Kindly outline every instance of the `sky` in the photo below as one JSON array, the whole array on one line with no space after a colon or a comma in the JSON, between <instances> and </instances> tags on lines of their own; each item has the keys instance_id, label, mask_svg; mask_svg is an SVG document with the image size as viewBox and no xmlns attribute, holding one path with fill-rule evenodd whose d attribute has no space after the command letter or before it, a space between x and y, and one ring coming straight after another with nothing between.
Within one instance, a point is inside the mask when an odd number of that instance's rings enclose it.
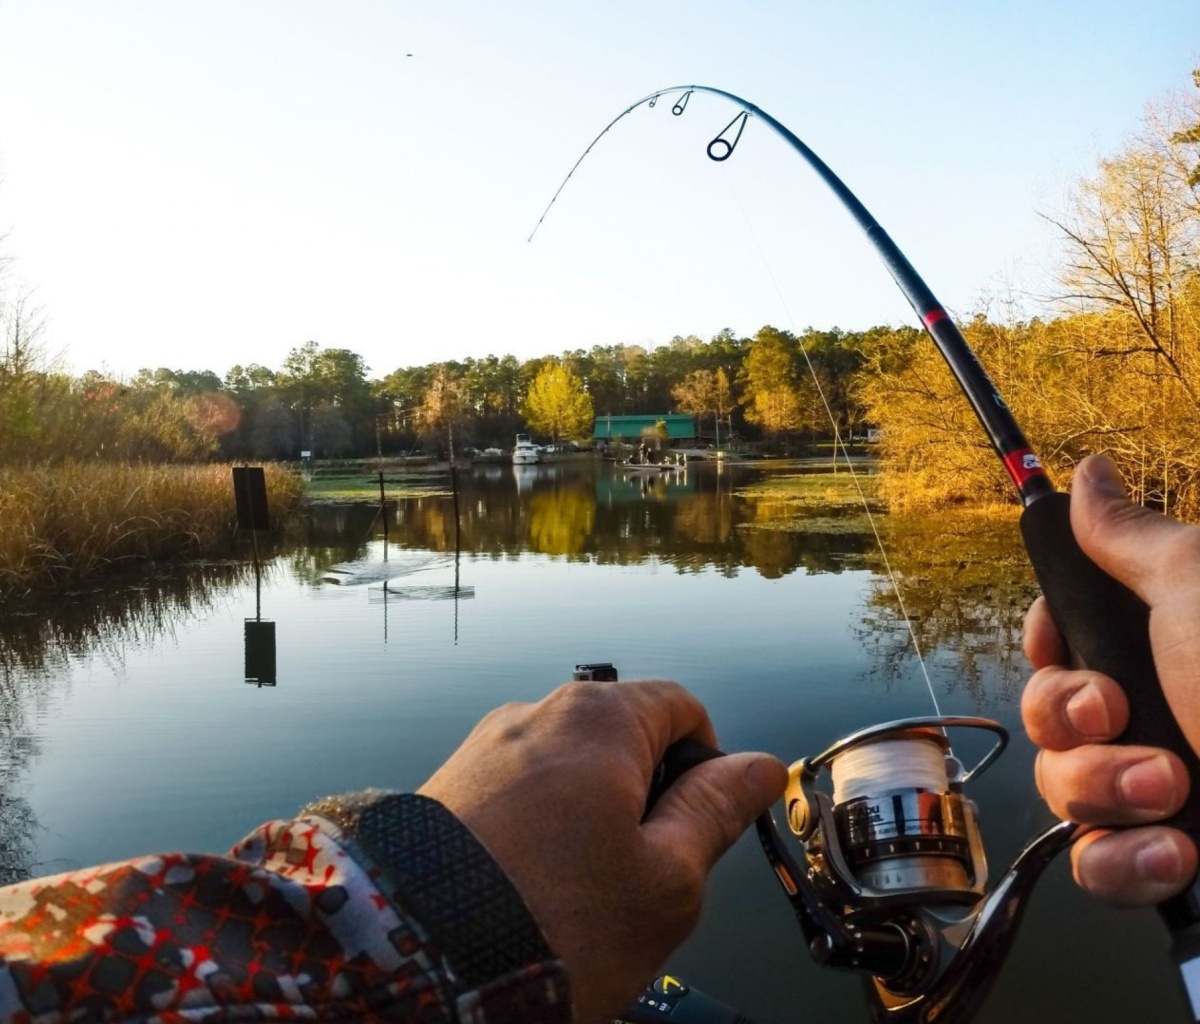
<instances>
[{"instance_id":1,"label":"sky","mask_svg":"<svg viewBox=\"0 0 1200 1024\"><path fill-rule=\"evenodd\" d=\"M1073 184L1135 129L1147 101L1191 87L1190 70L1200 64L1200 4L1195 0L924 0L803 0L643 2L276 0L0 0L0 253L12 257L0 297L28 293L45 318L44 350L70 368L130 376L143 367L225 372L234 364L277 367L306 340L360 353L376 379L404 366L510 352L521 359L601 344L661 345L676 335L753 334L761 325L856 329L915 320L862 235L803 163L762 124L751 121L730 161L708 161L704 147L738 112L727 101L695 93L679 118L666 102L634 111L606 135L582 164L532 241L526 239L571 165L610 120L641 97L672 85L703 84L738 94L785 123L834 168L896 240L938 296L956 315L1042 312L1053 293L1057 238L1043 216L1062 212Z\"/></svg>"}]
</instances>

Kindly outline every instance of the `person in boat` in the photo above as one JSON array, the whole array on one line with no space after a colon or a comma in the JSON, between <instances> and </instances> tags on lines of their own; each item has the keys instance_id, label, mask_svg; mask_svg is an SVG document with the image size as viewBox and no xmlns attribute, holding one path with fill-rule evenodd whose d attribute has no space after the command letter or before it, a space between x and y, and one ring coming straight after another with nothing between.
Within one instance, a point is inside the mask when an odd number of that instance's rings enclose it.
<instances>
[{"instance_id":1,"label":"person in boat","mask_svg":"<svg viewBox=\"0 0 1200 1024\"><path fill-rule=\"evenodd\" d=\"M787 771L770 755L744 752L702 763L680 778L645 816L651 774L670 743L685 737L715 745L713 728L701 703L676 683L572 683L533 705L513 704L492 712L416 794L366 792L317 801L294 818L267 823L223 856L153 855L0 889L0 1021L16 1023L90 1020L162 1023L298 1018L517 1024L605 1021L635 996L694 926L710 868L754 818L782 795ZM1112 679L1066 667L1066 652L1043 606L1035 602L1026 620L1026 651L1037 670L1024 695L1023 712L1030 735L1039 746L1038 785L1055 813L1088 823L1127 826L1124 831L1094 833L1076 845L1073 855L1080 884L1111 901L1158 902L1184 887L1196 871L1196 847L1183 834L1156 824L1181 805L1190 784L1177 758L1162 751L1106 745L1122 730L1125 699ZM1080 465L1072 503L1072 524L1083 548L1097 563L1139 593L1152 608L1152 640L1163 685L1194 745L1200 740L1200 527L1186 527L1130 504L1110 463L1092 458Z\"/></svg>"}]
</instances>

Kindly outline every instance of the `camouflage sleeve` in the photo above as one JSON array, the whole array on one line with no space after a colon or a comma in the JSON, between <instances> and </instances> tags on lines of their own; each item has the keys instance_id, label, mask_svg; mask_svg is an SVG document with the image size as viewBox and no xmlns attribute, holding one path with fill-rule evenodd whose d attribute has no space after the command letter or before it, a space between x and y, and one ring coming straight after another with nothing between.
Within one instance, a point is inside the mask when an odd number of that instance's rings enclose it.
<instances>
[{"instance_id":1,"label":"camouflage sleeve","mask_svg":"<svg viewBox=\"0 0 1200 1024\"><path fill-rule=\"evenodd\" d=\"M147 857L0 888L0 1023L49 1024L79 1020L160 1024L287 1019L492 1024L565 1024L572 1017L566 976L511 883L471 833L436 801L413 795L366 793L312 804L297 819L265 823L224 857L181 854Z\"/></svg>"}]
</instances>

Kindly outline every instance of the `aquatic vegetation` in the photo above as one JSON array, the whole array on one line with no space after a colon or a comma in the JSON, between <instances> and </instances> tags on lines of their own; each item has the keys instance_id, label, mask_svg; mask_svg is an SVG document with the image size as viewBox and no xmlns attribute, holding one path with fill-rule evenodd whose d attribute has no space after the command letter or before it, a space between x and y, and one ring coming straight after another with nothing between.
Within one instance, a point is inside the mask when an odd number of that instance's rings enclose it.
<instances>
[{"instance_id":1,"label":"aquatic vegetation","mask_svg":"<svg viewBox=\"0 0 1200 1024\"><path fill-rule=\"evenodd\" d=\"M76 584L83 579L143 563L229 552L237 527L229 465L166 465L70 462L52 466L11 466L0 468L0 598ZM267 465L266 473L269 508L277 521L296 510L302 497L303 481L282 467Z\"/></svg>"}]
</instances>

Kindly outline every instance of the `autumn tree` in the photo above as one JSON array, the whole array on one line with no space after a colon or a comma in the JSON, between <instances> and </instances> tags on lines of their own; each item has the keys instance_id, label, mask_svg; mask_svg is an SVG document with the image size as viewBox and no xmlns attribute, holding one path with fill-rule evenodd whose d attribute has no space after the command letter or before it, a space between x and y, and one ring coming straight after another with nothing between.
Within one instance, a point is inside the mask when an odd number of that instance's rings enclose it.
<instances>
[{"instance_id":1,"label":"autumn tree","mask_svg":"<svg viewBox=\"0 0 1200 1024\"><path fill-rule=\"evenodd\" d=\"M432 379L425 391L418 415L418 419L425 433L438 438L445 432L449 457L453 460L455 449L455 428L460 422L464 414L463 386L448 364L440 364L435 369Z\"/></svg>"},{"instance_id":2,"label":"autumn tree","mask_svg":"<svg viewBox=\"0 0 1200 1024\"><path fill-rule=\"evenodd\" d=\"M26 292L11 301L0 303L0 443L0 458L15 459L28 452L30 443L44 430L40 409L45 376L43 372L44 351L41 339L44 328L44 321L40 308L35 307Z\"/></svg>"},{"instance_id":3,"label":"autumn tree","mask_svg":"<svg viewBox=\"0 0 1200 1024\"><path fill-rule=\"evenodd\" d=\"M775 437L782 433L798 430L803 426L803 413L800 396L796 386L797 375L794 367L791 350L793 339L790 334L770 327L763 327L756 335L748 350L743 367L744 386L742 395L746 419L761 426L768 436Z\"/></svg>"},{"instance_id":4,"label":"autumn tree","mask_svg":"<svg viewBox=\"0 0 1200 1024\"><path fill-rule=\"evenodd\" d=\"M1196 119L1171 133L1171 141L1178 146L1184 147L1193 146L1200 146L1200 117ZM1188 185L1193 188L1200 187L1200 162L1196 162L1189 167L1186 180ZM1193 81L1196 87L1200 90L1200 68L1192 72Z\"/></svg>"},{"instance_id":5,"label":"autumn tree","mask_svg":"<svg viewBox=\"0 0 1200 1024\"><path fill-rule=\"evenodd\" d=\"M959 326L1055 479L1064 480L1082 457L1101 450L1114 458L1139 500L1182 515L1200 515L1200 200L1194 175L1200 131L1200 101L1188 102L1167 102L1150 108L1141 129L1119 152L1100 161L1095 174L1079 183L1065 213L1052 218L1064 238L1065 256L1061 269L1064 315L1047 321L997 323L977 315ZM868 408L867 420L883 428L884 492L892 501L919 498L940 501L1012 500L1012 492L967 405L932 344L897 336L875 340L856 392Z\"/></svg>"},{"instance_id":6,"label":"autumn tree","mask_svg":"<svg viewBox=\"0 0 1200 1024\"><path fill-rule=\"evenodd\" d=\"M1140 132L1118 154L1100 162L1097 174L1079 183L1075 202L1066 216L1055 220L1065 239L1067 256L1062 277L1068 298L1089 329L1074 336L1068 351L1076 370L1071 379L1076 405L1067 410L1070 417L1085 409L1093 423L1086 428L1138 483L1141 498L1168 508L1200 502L1200 246L1200 200L1195 177L1200 106L1195 97L1189 102L1164 102L1150 107Z\"/></svg>"},{"instance_id":7,"label":"autumn tree","mask_svg":"<svg viewBox=\"0 0 1200 1024\"><path fill-rule=\"evenodd\" d=\"M594 419L592 398L584 388L580 379L562 365L551 364L543 367L531 384L522 409L522 416L534 431L551 436L556 443L561 438L582 439L590 436Z\"/></svg>"},{"instance_id":8,"label":"autumn tree","mask_svg":"<svg viewBox=\"0 0 1200 1024\"><path fill-rule=\"evenodd\" d=\"M714 415L715 438L718 448L720 443L720 422L734 407L733 395L728 376L722 367L714 371L703 369L693 371L671 390L679 410L701 417L710 413Z\"/></svg>"}]
</instances>

